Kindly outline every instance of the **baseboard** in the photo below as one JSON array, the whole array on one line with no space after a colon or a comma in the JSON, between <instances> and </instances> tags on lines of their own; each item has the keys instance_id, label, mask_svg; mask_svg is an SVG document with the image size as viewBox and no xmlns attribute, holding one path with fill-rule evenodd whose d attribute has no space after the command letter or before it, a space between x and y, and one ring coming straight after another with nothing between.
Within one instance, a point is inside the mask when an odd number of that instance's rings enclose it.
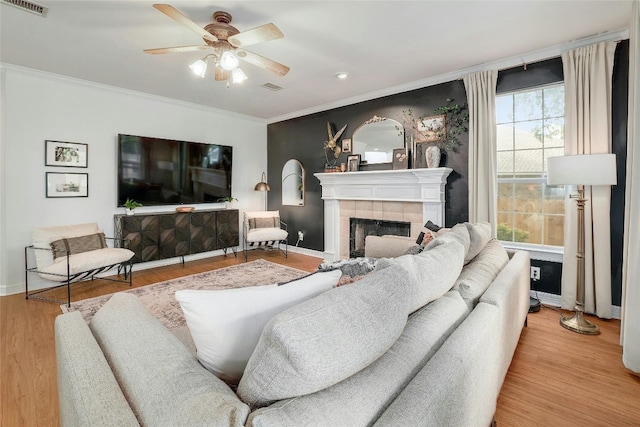
<instances>
[{"instance_id":1,"label":"baseboard","mask_svg":"<svg viewBox=\"0 0 640 427\"><path fill-rule=\"evenodd\" d=\"M290 245L288 248L289 251L298 253L319 258L324 259L324 252L314 250Z\"/></svg>"},{"instance_id":2,"label":"baseboard","mask_svg":"<svg viewBox=\"0 0 640 427\"><path fill-rule=\"evenodd\" d=\"M561 307L561 296L556 294L547 293L538 291L530 290L530 296L539 300L542 304L555 307ZM617 319L621 319L621 307L613 305L612 308L612 318Z\"/></svg>"}]
</instances>

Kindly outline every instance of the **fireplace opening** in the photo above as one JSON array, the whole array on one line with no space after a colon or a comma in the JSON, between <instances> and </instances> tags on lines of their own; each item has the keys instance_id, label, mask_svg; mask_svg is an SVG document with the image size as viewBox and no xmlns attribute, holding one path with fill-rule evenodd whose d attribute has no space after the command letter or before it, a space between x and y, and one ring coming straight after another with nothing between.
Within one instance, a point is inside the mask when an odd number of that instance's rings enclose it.
<instances>
[{"instance_id":1,"label":"fireplace opening","mask_svg":"<svg viewBox=\"0 0 640 427\"><path fill-rule=\"evenodd\" d=\"M411 226L411 222L397 221L391 221L370 219L354 218L350 218L350 249L349 258L363 257L365 252L365 240L366 236L371 235L380 236L385 235L410 236Z\"/></svg>"}]
</instances>

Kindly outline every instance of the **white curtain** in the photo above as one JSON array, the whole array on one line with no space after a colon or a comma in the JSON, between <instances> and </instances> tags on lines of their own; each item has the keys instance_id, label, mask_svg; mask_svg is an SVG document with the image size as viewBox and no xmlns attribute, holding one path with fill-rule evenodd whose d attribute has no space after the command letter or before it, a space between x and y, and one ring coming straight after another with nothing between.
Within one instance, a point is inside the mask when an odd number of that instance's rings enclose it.
<instances>
[{"instance_id":1,"label":"white curtain","mask_svg":"<svg viewBox=\"0 0 640 427\"><path fill-rule=\"evenodd\" d=\"M497 70L491 70L471 74L463 78L467 95L469 114L469 136L468 173L469 193L469 222L487 222L491 224L493 236L496 235L497 211L497 189L496 118L495 103L497 76Z\"/></svg>"},{"instance_id":2,"label":"white curtain","mask_svg":"<svg viewBox=\"0 0 640 427\"><path fill-rule=\"evenodd\" d=\"M640 126L637 120L640 109L640 32L640 1L636 0L633 5L633 10L630 29L630 53L628 130L626 182L624 236L623 249L623 287L622 310L621 341L623 348L623 362L626 367L635 372L640 373L640 224Z\"/></svg>"},{"instance_id":3,"label":"white curtain","mask_svg":"<svg viewBox=\"0 0 640 427\"><path fill-rule=\"evenodd\" d=\"M611 152L611 85L616 42L604 42L573 50L562 55L565 87L565 154L591 154ZM603 318L611 318L611 268L610 245L610 187L605 186L587 187L584 190L587 201L585 208L585 311ZM564 253L562 275L562 308L573 309L576 301L577 265L576 259L577 245L577 214L576 201L567 197L565 202Z\"/></svg>"}]
</instances>

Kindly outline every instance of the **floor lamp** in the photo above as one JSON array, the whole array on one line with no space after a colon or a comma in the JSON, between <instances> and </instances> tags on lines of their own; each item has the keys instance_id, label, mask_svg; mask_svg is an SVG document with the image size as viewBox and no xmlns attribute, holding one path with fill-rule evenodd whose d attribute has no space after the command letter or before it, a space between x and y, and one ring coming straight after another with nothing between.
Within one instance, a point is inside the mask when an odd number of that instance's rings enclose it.
<instances>
[{"instance_id":1,"label":"floor lamp","mask_svg":"<svg viewBox=\"0 0 640 427\"><path fill-rule=\"evenodd\" d=\"M260 191L264 192L265 211L267 211L267 192L270 191L270 187L266 181L266 176L265 172L262 173L261 182L257 183L254 189L256 191Z\"/></svg>"},{"instance_id":2,"label":"floor lamp","mask_svg":"<svg viewBox=\"0 0 640 427\"><path fill-rule=\"evenodd\" d=\"M584 252L585 224L584 216L585 198L585 185L596 186L613 185L617 184L616 173L616 154L586 154L582 155L573 155L547 158L547 185L578 185L578 193L569 196L577 201L577 225L578 229L577 246L577 287L576 302L573 315L569 317L561 316L560 323L563 327L577 333L594 335L599 333L598 326L584 319L585 277Z\"/></svg>"}]
</instances>

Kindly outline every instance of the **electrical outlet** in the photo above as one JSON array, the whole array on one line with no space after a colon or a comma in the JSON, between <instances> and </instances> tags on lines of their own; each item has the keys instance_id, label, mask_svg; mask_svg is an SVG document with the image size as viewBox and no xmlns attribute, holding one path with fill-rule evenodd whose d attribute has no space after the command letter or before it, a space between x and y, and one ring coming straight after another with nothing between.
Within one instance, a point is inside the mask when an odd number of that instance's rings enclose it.
<instances>
[{"instance_id":1,"label":"electrical outlet","mask_svg":"<svg viewBox=\"0 0 640 427\"><path fill-rule=\"evenodd\" d=\"M532 266L530 268L530 277L533 281L537 281L540 280L540 267Z\"/></svg>"},{"instance_id":2,"label":"electrical outlet","mask_svg":"<svg viewBox=\"0 0 640 427\"><path fill-rule=\"evenodd\" d=\"M303 231L298 231L298 239L299 241L303 241L304 239L304 235Z\"/></svg>"}]
</instances>

